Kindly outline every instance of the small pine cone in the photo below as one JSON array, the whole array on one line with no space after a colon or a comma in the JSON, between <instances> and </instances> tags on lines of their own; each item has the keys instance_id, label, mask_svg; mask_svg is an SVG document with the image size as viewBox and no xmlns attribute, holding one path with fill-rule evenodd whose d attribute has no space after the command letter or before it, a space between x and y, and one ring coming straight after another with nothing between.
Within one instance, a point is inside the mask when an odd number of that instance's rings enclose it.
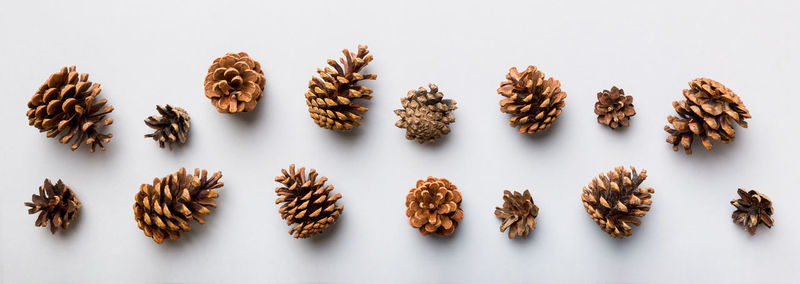
<instances>
[{"instance_id":1,"label":"small pine cone","mask_svg":"<svg viewBox=\"0 0 800 284\"><path fill-rule=\"evenodd\" d=\"M666 141L672 145L675 152L682 146L687 154L693 153L691 147L695 135L699 137L700 141L707 150L712 150L711 139L725 143L735 140L735 131L733 127L733 121L746 129L748 125L745 119L752 117L741 100L735 93L722 84L707 78L699 78L689 82L690 88L683 90L685 100L673 102L673 106L679 116L668 116L668 122L672 125L664 126L665 131L670 133Z\"/></svg>"},{"instance_id":2,"label":"small pine cone","mask_svg":"<svg viewBox=\"0 0 800 284\"><path fill-rule=\"evenodd\" d=\"M41 132L47 131L47 137L53 138L61 135L59 142L66 144L72 141L71 150L75 150L83 143L91 146L89 152L94 152L99 145L100 150L105 150L104 143L108 143L112 136L111 132L107 134L100 131L103 127L114 123L111 118L104 117L115 109L111 106L106 106L107 100L97 98L101 91L100 84L94 83L88 80L89 74L78 74L75 66L61 68L59 72L52 74L33 96L28 103L29 109L27 113L29 124L34 126Z\"/></svg>"},{"instance_id":3,"label":"small pine cone","mask_svg":"<svg viewBox=\"0 0 800 284\"><path fill-rule=\"evenodd\" d=\"M506 76L507 80L502 82L497 90L498 93L506 98L500 101L501 111L512 116L509 120L512 127L519 127L519 133L534 133L547 129L559 116L565 104L566 93L561 91L559 81L552 78L545 80L545 74L534 66L529 66L520 74L515 67L512 67Z\"/></svg>"},{"instance_id":4,"label":"small pine cone","mask_svg":"<svg viewBox=\"0 0 800 284\"><path fill-rule=\"evenodd\" d=\"M190 118L188 113L183 109L179 107L173 107L167 103L166 108L158 104L156 108L160 115L161 116L151 116L146 119L145 120L146 125L156 130L151 134L146 134L144 138L151 138L159 143L160 147L164 148L165 144L169 144L170 151L173 149L174 143L178 143L182 144L186 142L190 126Z\"/></svg>"},{"instance_id":5,"label":"small pine cone","mask_svg":"<svg viewBox=\"0 0 800 284\"><path fill-rule=\"evenodd\" d=\"M453 234L455 230L458 226L458 222L462 221L464 214L461 205L462 197L456 186L446 179L440 178L429 177L425 180L418 180L415 187L411 189L407 196L406 203L407 208L406 214L412 227L418 228L422 235L428 235L432 233L438 236L447 236Z\"/></svg>"},{"instance_id":6,"label":"small pine cone","mask_svg":"<svg viewBox=\"0 0 800 284\"><path fill-rule=\"evenodd\" d=\"M508 236L511 240L517 236L527 238L529 232L535 230L536 226L536 219L539 209L535 204L529 190L525 190L523 194L516 191L512 192L505 190L503 198L504 202L502 208L497 206L494 213L496 217L503 219L503 222L500 227L500 231L503 232L508 228Z\"/></svg>"},{"instance_id":7,"label":"small pine cone","mask_svg":"<svg viewBox=\"0 0 800 284\"><path fill-rule=\"evenodd\" d=\"M754 235L759 224L763 224L769 228L771 228L774 224L774 220L771 216L773 215L774 211L771 200L765 195L754 190L745 191L744 189L738 189L737 193L741 198L732 200L731 203L736 209L732 215L733 223L744 225L744 230Z\"/></svg>"},{"instance_id":8,"label":"small pine cone","mask_svg":"<svg viewBox=\"0 0 800 284\"><path fill-rule=\"evenodd\" d=\"M594 112L598 115L598 123L607 125L613 129L615 129L620 126L627 127L630 125L629 118L636 114L633 103L633 97L625 95L623 90L613 86L611 90L604 90L596 94L598 100L595 104Z\"/></svg>"},{"instance_id":9,"label":"small pine cone","mask_svg":"<svg viewBox=\"0 0 800 284\"><path fill-rule=\"evenodd\" d=\"M316 124L323 128L342 131L348 131L359 125L363 114L368 108L355 102L356 99L364 99L368 100L372 98L372 90L364 86L358 85L360 80L375 80L378 76L374 74L363 75L359 73L373 58L369 53L366 45L359 45L357 54L344 49L343 53L345 57L338 60L342 65L332 59L328 59L327 64L334 68L317 69L318 77L313 77L308 86L308 90L305 95L310 116Z\"/></svg>"},{"instance_id":10,"label":"small pine cone","mask_svg":"<svg viewBox=\"0 0 800 284\"><path fill-rule=\"evenodd\" d=\"M642 223L639 217L643 217L650 208L652 203L651 196L654 192L654 188L640 188L639 186L646 178L646 169L639 173L631 166L631 172L620 166L606 174L600 174L599 179L595 177L588 186L583 188L582 198L585 209L590 216L604 231L617 238L623 238L632 235L632 224L638 226Z\"/></svg>"},{"instance_id":11,"label":"small pine cone","mask_svg":"<svg viewBox=\"0 0 800 284\"><path fill-rule=\"evenodd\" d=\"M216 199L219 195L216 189L225 185L220 180L222 176L221 172L216 172L209 177L206 170L195 169L193 175L186 172L185 167L163 178L155 178L152 184L141 184L140 191L136 194L133 208L135 217L139 228L143 230L145 235L151 238L160 245L165 239L176 240L180 239L180 233L191 230L190 220L194 220L201 224L205 223L205 215L210 213L209 207L217 208Z\"/></svg>"},{"instance_id":12,"label":"small pine cone","mask_svg":"<svg viewBox=\"0 0 800 284\"><path fill-rule=\"evenodd\" d=\"M451 112L456 109L456 102L452 100L443 100L443 95L435 84L429 84L430 91L426 91L423 87L408 92L407 97L401 99L403 109L398 109L394 111L401 119L395 123L395 127L406 128L406 138L410 140L415 140L421 144L427 142L434 143L436 139L450 132L449 124L454 122L455 120Z\"/></svg>"},{"instance_id":13,"label":"small pine cone","mask_svg":"<svg viewBox=\"0 0 800 284\"><path fill-rule=\"evenodd\" d=\"M308 176L305 175L305 170L303 166L295 172L295 165L291 164L288 171L282 168L282 176L276 176L275 181L283 185L274 189L279 197L276 201L276 205L282 203L279 212L288 225L298 224L288 231L295 238L307 238L320 233L337 221L343 209L343 205L335 205L342 196L340 193L332 194L333 186L324 184L328 180L325 176L317 179L318 175L315 169L310 170Z\"/></svg>"},{"instance_id":14,"label":"small pine cone","mask_svg":"<svg viewBox=\"0 0 800 284\"><path fill-rule=\"evenodd\" d=\"M71 188L67 186L59 179L54 186L49 179L45 179L44 184L39 187L39 194L32 194L32 202L25 202L24 204L29 207L28 214L40 213L35 223L36 227L46 227L49 223L51 233L55 234L59 227L63 230L67 229L76 217L82 205Z\"/></svg>"},{"instance_id":15,"label":"small pine cone","mask_svg":"<svg viewBox=\"0 0 800 284\"><path fill-rule=\"evenodd\" d=\"M209 69L204 81L205 94L220 113L234 114L253 110L262 97L266 81L264 74L259 63L253 59L245 52L238 53L227 53L225 56L215 59Z\"/></svg>"}]
</instances>

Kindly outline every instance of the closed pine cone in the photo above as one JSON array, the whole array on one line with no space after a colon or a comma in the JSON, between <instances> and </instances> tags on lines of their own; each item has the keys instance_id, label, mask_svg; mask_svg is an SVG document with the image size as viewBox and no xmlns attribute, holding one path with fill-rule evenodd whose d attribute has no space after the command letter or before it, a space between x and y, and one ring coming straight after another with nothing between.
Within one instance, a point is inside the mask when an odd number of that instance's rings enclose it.
<instances>
[{"instance_id":1,"label":"closed pine cone","mask_svg":"<svg viewBox=\"0 0 800 284\"><path fill-rule=\"evenodd\" d=\"M503 198L504 202L502 207L496 207L495 216L504 220L500 227L500 231L503 232L508 228L508 238L512 239L517 236L527 238L529 232L535 230L536 226L536 219L539 209L535 204L529 190L525 190L523 194L516 191L512 192L505 190Z\"/></svg>"},{"instance_id":2,"label":"closed pine cone","mask_svg":"<svg viewBox=\"0 0 800 284\"><path fill-rule=\"evenodd\" d=\"M32 202L25 202L25 205L29 207L28 214L40 213L35 223L36 227L45 227L49 225L51 233L55 234L58 229L66 230L77 216L82 205L71 188L67 186L59 179L54 186L49 179L45 179L44 184L39 187L39 194L32 194Z\"/></svg>"},{"instance_id":3,"label":"closed pine cone","mask_svg":"<svg viewBox=\"0 0 800 284\"><path fill-rule=\"evenodd\" d=\"M449 124L454 122L455 120L451 112L456 109L456 102L452 100L443 100L443 95L435 84L429 84L430 91L425 90L423 87L408 92L407 97L401 99L403 109L398 109L394 111L401 119L394 124L398 127L406 129L406 138L410 140L415 140L421 144L427 142L434 143L436 139L450 132Z\"/></svg>"},{"instance_id":4,"label":"closed pine cone","mask_svg":"<svg viewBox=\"0 0 800 284\"><path fill-rule=\"evenodd\" d=\"M588 186L583 188L582 198L585 209L590 216L602 229L613 237L622 238L632 235L631 224L639 226L642 222L639 218L644 216L650 209L652 203L651 196L654 192L654 188L639 188L640 184L646 179L646 169L639 173L632 166L630 171L621 166L605 174L600 174L599 179L595 177Z\"/></svg>"},{"instance_id":5,"label":"closed pine cone","mask_svg":"<svg viewBox=\"0 0 800 284\"><path fill-rule=\"evenodd\" d=\"M745 231L749 232L752 235L754 235L759 224L763 224L769 228L771 228L774 224L774 220L771 216L773 215L774 211L771 200L765 195L754 190L747 191L739 188L737 192L740 198L732 200L731 203L737 209L732 213L732 218L734 223L743 225Z\"/></svg>"},{"instance_id":6,"label":"closed pine cone","mask_svg":"<svg viewBox=\"0 0 800 284\"><path fill-rule=\"evenodd\" d=\"M509 120L512 127L519 127L519 133L533 133L547 129L559 116L565 104L566 93L561 91L559 81L552 78L545 80L545 74L534 66L528 66L522 73L518 72L516 67L512 67L506 76L507 80L503 81L497 91L501 95L507 98L500 101L501 111L512 115Z\"/></svg>"},{"instance_id":7,"label":"closed pine cone","mask_svg":"<svg viewBox=\"0 0 800 284\"><path fill-rule=\"evenodd\" d=\"M166 107L159 105L156 108L160 115L161 116L151 116L146 119L145 122L148 126L155 130L152 134L145 134L145 138L151 138L159 143L160 147L164 148L165 144L169 144L170 151L176 142L182 144L186 142L190 126L190 118L187 112L183 109L179 107L173 107L167 103Z\"/></svg>"},{"instance_id":8,"label":"closed pine cone","mask_svg":"<svg viewBox=\"0 0 800 284\"><path fill-rule=\"evenodd\" d=\"M227 53L225 56L215 59L209 68L204 82L205 94L220 113L226 113L233 114L243 112L247 112L253 110L263 95L263 91L266 82L264 74L259 63L253 59L245 52L238 53Z\"/></svg>"},{"instance_id":9,"label":"closed pine cone","mask_svg":"<svg viewBox=\"0 0 800 284\"><path fill-rule=\"evenodd\" d=\"M315 169L310 170L308 176L305 175L305 170L303 166L295 172L295 165L291 164L288 171L282 168L282 175L276 177L275 181L281 183L275 190L279 197L276 201L276 205L282 203L279 212L288 225L297 224L289 230L289 234L293 234L294 238L307 238L320 233L337 221L343 209L343 205L335 205L342 196L340 193L332 194L333 186L324 184L328 180L325 176L317 179L318 175Z\"/></svg>"},{"instance_id":10,"label":"closed pine cone","mask_svg":"<svg viewBox=\"0 0 800 284\"><path fill-rule=\"evenodd\" d=\"M598 123L607 125L613 129L621 126L626 127L630 126L629 118L636 114L633 103L633 97L625 95L623 90L613 86L610 91L608 89L598 93L594 111L598 116Z\"/></svg>"},{"instance_id":11,"label":"closed pine cone","mask_svg":"<svg viewBox=\"0 0 800 284\"><path fill-rule=\"evenodd\" d=\"M434 234L437 236L447 236L453 234L459 223L464 218L464 213L460 206L462 199L461 195L456 186L446 179L440 178L429 177L425 180L418 180L415 187L411 189L407 196L406 203L407 208L406 212L411 226L418 229L422 235Z\"/></svg>"}]
</instances>

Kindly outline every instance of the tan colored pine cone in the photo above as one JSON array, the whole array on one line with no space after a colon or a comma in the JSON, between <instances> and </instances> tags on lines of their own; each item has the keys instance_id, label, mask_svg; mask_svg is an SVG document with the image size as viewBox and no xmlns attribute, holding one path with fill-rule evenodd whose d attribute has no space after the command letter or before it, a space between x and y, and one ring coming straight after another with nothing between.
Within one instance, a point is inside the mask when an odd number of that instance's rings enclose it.
<instances>
[{"instance_id":1,"label":"tan colored pine cone","mask_svg":"<svg viewBox=\"0 0 800 284\"><path fill-rule=\"evenodd\" d=\"M252 111L262 97L266 81L264 74L258 61L254 60L245 52L227 53L225 56L215 59L210 67L204 81L205 94L220 113L227 113L232 114Z\"/></svg>"},{"instance_id":2,"label":"tan colored pine cone","mask_svg":"<svg viewBox=\"0 0 800 284\"><path fill-rule=\"evenodd\" d=\"M83 143L91 146L88 152L94 152L99 145L100 150L105 150L104 143L108 143L113 134L101 132L102 128L113 123L112 118L105 118L106 114L112 112L114 108L106 105L107 99L97 99L101 91L100 84L94 83L88 80L89 74L78 74L75 66L61 68L59 72L52 74L33 96L28 103L29 109L27 113L29 124L34 126L41 132L47 132L47 137L53 138L61 135L59 142L66 144L73 141L70 147L74 152Z\"/></svg>"},{"instance_id":3,"label":"tan colored pine cone","mask_svg":"<svg viewBox=\"0 0 800 284\"><path fill-rule=\"evenodd\" d=\"M222 176L221 172L217 172L209 176L206 170L195 169L194 174L187 173L184 167L179 170L163 178L155 178L152 184L141 184L140 191L136 194L133 208L135 217L139 228L143 230L145 235L152 238L157 243L162 244L166 239L175 240L180 239L181 233L191 230L190 220L194 220L201 224L205 223L205 215L210 213L209 207L217 208L216 199L218 195L217 189L225 185L220 180Z\"/></svg>"},{"instance_id":4,"label":"tan colored pine cone","mask_svg":"<svg viewBox=\"0 0 800 284\"><path fill-rule=\"evenodd\" d=\"M732 213L732 218L734 223L743 225L745 231L749 232L751 235L755 235L758 225L763 224L769 228L771 228L774 224L774 220L772 217L774 211L771 200L765 195L754 190L747 191L739 188L737 192L740 198L732 200L731 203L737 209Z\"/></svg>"},{"instance_id":5,"label":"tan colored pine cone","mask_svg":"<svg viewBox=\"0 0 800 284\"><path fill-rule=\"evenodd\" d=\"M689 82L690 89L682 90L685 100L672 102L678 116L668 116L669 125L663 128L670 134L666 141L673 145L673 149L677 151L679 147L683 147L687 155L692 153L691 145L696 135L707 150L712 150L711 139L725 143L733 141L735 137L733 121L745 129L748 125L745 119L751 118L749 112L740 99L735 93L720 83L707 78L699 78Z\"/></svg>"},{"instance_id":6,"label":"tan colored pine cone","mask_svg":"<svg viewBox=\"0 0 800 284\"><path fill-rule=\"evenodd\" d=\"M403 109L398 109L394 111L401 119L394 124L398 127L406 129L406 138L410 140L415 140L421 144L427 142L433 143L442 136L450 132L449 124L454 122L455 120L451 112L456 109L456 102L452 100L443 100L443 95L435 84L429 84L430 91L425 90L423 87L408 92L407 97L401 99Z\"/></svg>"},{"instance_id":7,"label":"tan colored pine cone","mask_svg":"<svg viewBox=\"0 0 800 284\"><path fill-rule=\"evenodd\" d=\"M75 219L82 205L72 189L66 185L59 179L54 186L49 179L45 179L44 184L39 187L39 194L32 194L32 202L25 202L25 205L29 207L28 214L40 213L35 223L36 227L45 227L49 226L51 233L55 234L58 229L66 230Z\"/></svg>"},{"instance_id":8,"label":"tan colored pine cone","mask_svg":"<svg viewBox=\"0 0 800 284\"><path fill-rule=\"evenodd\" d=\"M342 131L348 131L360 125L363 114L368 108L357 103L356 99L364 99L368 100L372 98L372 90L357 83L362 80L375 80L378 76L374 74L363 75L359 73L373 58L366 45L358 45L358 53L351 52L346 49L343 50L344 58L339 59L341 65L332 59L328 59L327 63L332 68L317 69L318 77L313 77L308 86L308 90L305 95L310 115L316 124L323 128Z\"/></svg>"},{"instance_id":9,"label":"tan colored pine cone","mask_svg":"<svg viewBox=\"0 0 800 284\"><path fill-rule=\"evenodd\" d=\"M494 213L496 217L503 219L503 222L500 227L501 232L508 230L508 236L511 240L517 236L527 238L529 232L535 230L536 226L536 219L539 209L535 204L529 190L525 190L523 194L516 191L512 192L505 190L503 198L504 202L502 207L497 207Z\"/></svg>"},{"instance_id":10,"label":"tan colored pine cone","mask_svg":"<svg viewBox=\"0 0 800 284\"><path fill-rule=\"evenodd\" d=\"M340 216L344 205L335 205L342 196L340 193L332 194L334 186L324 184L328 180L325 176L317 179L318 173L312 168L306 177L304 166L295 171L295 165L291 164L288 171L282 168L282 175L274 179L283 185L274 189L279 197L276 201L276 205L282 203L279 212L288 225L297 224L289 230L289 234L293 234L294 238L307 238L320 233L335 223Z\"/></svg>"},{"instance_id":11,"label":"tan colored pine cone","mask_svg":"<svg viewBox=\"0 0 800 284\"><path fill-rule=\"evenodd\" d=\"M145 124L156 131L143 137L147 138L151 138L159 143L160 147L164 148L167 143L171 151L175 143L183 144L187 141L190 124L190 119L189 115L184 109L167 104L165 108L159 104L156 108L160 116L153 115L145 119Z\"/></svg>"},{"instance_id":12,"label":"tan colored pine cone","mask_svg":"<svg viewBox=\"0 0 800 284\"><path fill-rule=\"evenodd\" d=\"M405 205L407 206L406 214L409 218L409 222L411 226L418 229L422 235L434 234L437 236L447 236L453 234L459 223L463 219L464 215L461 205L462 197L456 186L446 179L440 178L429 177L425 180L418 180L415 187L411 189L407 196Z\"/></svg>"},{"instance_id":13,"label":"tan colored pine cone","mask_svg":"<svg viewBox=\"0 0 800 284\"><path fill-rule=\"evenodd\" d=\"M652 203L651 196L654 192L654 188L640 188L641 183L646 179L646 169L637 174L635 167L630 167L630 171L621 166L605 174L600 174L599 178L594 178L588 186L583 188L582 198L585 209L590 216L602 229L613 237L622 238L632 235L632 225L640 226L641 222L639 218L644 216L650 209Z\"/></svg>"},{"instance_id":14,"label":"tan colored pine cone","mask_svg":"<svg viewBox=\"0 0 800 284\"><path fill-rule=\"evenodd\" d=\"M516 67L512 67L506 76L507 80L503 81L496 91L506 98L500 101L501 111L512 115L509 120L512 127L519 127L519 133L534 133L547 129L559 116L565 104L566 93L561 91L560 82L551 78L545 79L545 74L533 66L528 66L522 73L518 72Z\"/></svg>"},{"instance_id":15,"label":"tan colored pine cone","mask_svg":"<svg viewBox=\"0 0 800 284\"><path fill-rule=\"evenodd\" d=\"M598 123L607 125L613 129L621 126L627 128L630 124L629 118L636 114L633 103L633 97L625 95L623 90L613 86L610 91L608 90L604 90L596 95L598 100L595 104L594 112L598 115Z\"/></svg>"}]
</instances>

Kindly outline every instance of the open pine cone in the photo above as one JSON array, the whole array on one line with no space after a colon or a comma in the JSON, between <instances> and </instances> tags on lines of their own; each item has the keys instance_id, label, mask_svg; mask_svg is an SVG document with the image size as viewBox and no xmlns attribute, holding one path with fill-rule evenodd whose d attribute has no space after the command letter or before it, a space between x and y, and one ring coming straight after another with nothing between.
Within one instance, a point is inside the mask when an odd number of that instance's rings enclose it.
<instances>
[{"instance_id":1,"label":"open pine cone","mask_svg":"<svg viewBox=\"0 0 800 284\"><path fill-rule=\"evenodd\" d=\"M176 142L182 144L186 142L190 126L190 118L187 112L183 109L179 107L173 107L167 103L166 108L158 104L156 108L160 115L160 116L153 115L144 120L146 125L156 130L151 134L146 134L144 138L151 138L159 143L160 147L164 148L165 144L169 144L170 151Z\"/></svg>"},{"instance_id":2,"label":"open pine cone","mask_svg":"<svg viewBox=\"0 0 800 284\"><path fill-rule=\"evenodd\" d=\"M32 202L25 202L25 205L29 207L28 214L40 213L35 223L36 227L45 227L49 224L51 233L55 234L58 229L66 230L77 216L82 205L71 188L67 186L59 179L54 186L49 179L45 179L44 184L39 187L39 194L32 194Z\"/></svg>"},{"instance_id":3,"label":"open pine cone","mask_svg":"<svg viewBox=\"0 0 800 284\"><path fill-rule=\"evenodd\" d=\"M205 94L220 113L227 113L232 114L250 111L254 109L258 102L262 97L266 81L264 74L259 63L253 59L245 52L238 53L227 53L225 56L215 59L209 69L204 81Z\"/></svg>"},{"instance_id":4,"label":"open pine cone","mask_svg":"<svg viewBox=\"0 0 800 284\"><path fill-rule=\"evenodd\" d=\"M53 138L61 135L59 142L66 144L72 141L71 150L75 150L83 143L91 146L88 152L94 152L99 145L100 150L105 150L104 143L108 143L113 134L101 132L102 128L113 123L112 118L105 118L106 114L112 112L114 108L106 105L107 99L97 99L101 91L100 84L94 83L88 80L89 74L78 74L75 66L61 68L59 72L52 74L33 96L28 103L29 109L27 113L29 124L34 126L41 132L47 131L47 137Z\"/></svg>"},{"instance_id":5,"label":"open pine cone","mask_svg":"<svg viewBox=\"0 0 800 284\"><path fill-rule=\"evenodd\" d=\"M155 178L152 184L141 184L140 191L136 194L133 208L135 217L139 228L143 230L145 235L152 238L156 242L160 244L166 239L177 240L181 237L180 233L191 230L190 220L194 220L201 224L205 223L205 215L210 213L209 207L217 208L217 204L215 200L218 196L217 189L224 185L220 180L222 176L221 172L217 172L209 177L206 170L195 169L193 175L186 172L185 167L163 178Z\"/></svg>"},{"instance_id":6,"label":"open pine cone","mask_svg":"<svg viewBox=\"0 0 800 284\"><path fill-rule=\"evenodd\" d=\"M449 124L454 122L455 120L451 112L456 109L456 102L452 100L443 100L443 95L435 84L429 84L430 91L425 90L423 87L408 92L407 97L401 99L403 109L398 109L394 111L401 119L395 123L395 126L406 129L406 138L410 140L415 140L421 144L427 142L434 143L436 139L450 132Z\"/></svg>"},{"instance_id":7,"label":"open pine cone","mask_svg":"<svg viewBox=\"0 0 800 284\"><path fill-rule=\"evenodd\" d=\"M504 220L500 227L500 231L503 232L508 228L508 238L512 239L517 236L527 238L529 232L535 230L536 226L536 219L539 209L535 204L529 190L525 190L523 194L516 191L512 192L505 190L503 198L504 202L502 207L496 207L495 216Z\"/></svg>"},{"instance_id":8,"label":"open pine cone","mask_svg":"<svg viewBox=\"0 0 800 284\"><path fill-rule=\"evenodd\" d=\"M446 179L440 178L429 177L425 180L418 180L415 187L411 189L407 196L405 205L407 206L406 214L409 218L410 225L419 230L422 235L428 235L433 233L437 236L447 236L453 234L459 223L463 218L464 214L461 205L462 197L456 186Z\"/></svg>"},{"instance_id":9,"label":"open pine cone","mask_svg":"<svg viewBox=\"0 0 800 284\"><path fill-rule=\"evenodd\" d=\"M343 209L343 205L335 205L342 196L340 193L332 194L333 186L324 184L328 180L325 176L317 179L318 175L315 169L310 170L308 176L305 175L305 170L303 166L295 172L295 165L291 164L288 171L282 168L282 175L274 179L283 185L274 189L279 197L276 201L276 205L282 203L279 212L288 225L298 224L289 230L289 234L293 234L294 238L307 238L322 232L337 221Z\"/></svg>"},{"instance_id":10,"label":"open pine cone","mask_svg":"<svg viewBox=\"0 0 800 284\"><path fill-rule=\"evenodd\" d=\"M752 235L754 235L759 224L763 224L769 228L771 228L774 224L774 220L771 216L773 215L774 211L771 200L765 195L754 190L747 191L739 188L737 192L740 198L732 200L731 203L737 209L732 213L732 218L734 223L743 225L745 231L749 232Z\"/></svg>"},{"instance_id":11,"label":"open pine cone","mask_svg":"<svg viewBox=\"0 0 800 284\"><path fill-rule=\"evenodd\" d=\"M566 93L561 91L559 81L552 78L545 80L545 74L534 66L528 66L522 73L518 72L516 67L512 67L506 76L507 80L503 81L497 91L501 95L507 98L500 101L501 111L512 115L509 120L512 127L519 127L519 133L533 133L547 129L559 116L565 104Z\"/></svg>"},{"instance_id":12,"label":"open pine cone","mask_svg":"<svg viewBox=\"0 0 800 284\"><path fill-rule=\"evenodd\" d=\"M594 112L598 115L598 123L607 125L613 129L621 126L626 127L630 126L629 118L636 114L633 103L633 97L625 95L623 90L613 86L610 91L606 89L596 94L598 100L595 104Z\"/></svg>"},{"instance_id":13,"label":"open pine cone","mask_svg":"<svg viewBox=\"0 0 800 284\"><path fill-rule=\"evenodd\" d=\"M606 174L600 174L599 179L595 177L588 186L583 188L582 198L585 209L590 216L604 231L617 238L623 238L632 235L631 224L639 226L642 222L638 217L643 217L650 208L652 203L651 196L654 192L654 188L639 188L640 184L646 179L646 169L638 174L633 166L630 171L620 166Z\"/></svg>"},{"instance_id":14,"label":"open pine cone","mask_svg":"<svg viewBox=\"0 0 800 284\"><path fill-rule=\"evenodd\" d=\"M318 77L313 77L308 86L308 90L305 95L310 115L314 122L321 127L334 130L347 131L359 125L363 114L368 108L356 103L355 99L372 99L372 90L364 86L358 85L360 80L374 80L378 76L374 74L363 75L359 73L373 58L369 53L366 45L358 45L358 53L353 53L344 48L343 53L345 57L338 60L342 65L332 59L328 59L327 64L334 68L317 69Z\"/></svg>"}]
</instances>

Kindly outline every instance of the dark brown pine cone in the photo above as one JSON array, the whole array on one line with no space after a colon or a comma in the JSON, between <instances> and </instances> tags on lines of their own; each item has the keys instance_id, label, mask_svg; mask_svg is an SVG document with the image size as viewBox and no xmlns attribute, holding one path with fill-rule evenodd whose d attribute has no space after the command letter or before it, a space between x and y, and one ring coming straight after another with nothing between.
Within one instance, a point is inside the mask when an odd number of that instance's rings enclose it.
<instances>
[{"instance_id":1,"label":"dark brown pine cone","mask_svg":"<svg viewBox=\"0 0 800 284\"><path fill-rule=\"evenodd\" d=\"M502 207L497 207L494 213L496 217L503 219L503 222L500 227L501 232L508 230L508 236L510 240L517 236L527 238L529 232L535 230L536 226L536 219L539 209L535 204L529 190L525 190L523 194L516 191L512 192L505 190L503 198L504 202Z\"/></svg>"},{"instance_id":2,"label":"dark brown pine cone","mask_svg":"<svg viewBox=\"0 0 800 284\"><path fill-rule=\"evenodd\" d=\"M440 178L429 177L425 180L418 180L415 187L410 190L405 203L407 207L406 214L409 220L411 226L418 229L422 235L434 234L437 236L447 236L453 234L459 223L463 219L464 215L463 211L460 206L462 199L461 195L456 186L446 179Z\"/></svg>"},{"instance_id":3,"label":"dark brown pine cone","mask_svg":"<svg viewBox=\"0 0 800 284\"><path fill-rule=\"evenodd\" d=\"M423 87L408 92L407 97L401 99L403 109L398 109L394 111L401 119L394 124L398 127L406 129L406 138L410 140L415 140L421 144L427 142L434 143L436 139L450 132L449 124L454 122L455 120L451 112L456 109L456 102L452 100L443 100L443 95L435 84L429 84L430 91L425 90Z\"/></svg>"},{"instance_id":4,"label":"dark brown pine cone","mask_svg":"<svg viewBox=\"0 0 800 284\"><path fill-rule=\"evenodd\" d=\"M636 114L633 103L633 97L625 95L623 90L613 86L610 91L607 90L597 93L598 100L595 104L594 112L598 115L598 123L607 125L613 129L615 129L620 126L627 127L630 125L629 118Z\"/></svg>"},{"instance_id":5,"label":"dark brown pine cone","mask_svg":"<svg viewBox=\"0 0 800 284\"><path fill-rule=\"evenodd\" d=\"M159 143L160 147L164 148L165 144L169 144L170 151L176 142L182 144L186 142L190 126L190 118L187 112L183 109L179 107L173 107L167 103L166 108L158 104L156 108L160 115L161 116L151 116L146 119L145 120L146 125L155 130L152 134L146 134L144 138L151 138Z\"/></svg>"},{"instance_id":6,"label":"dark brown pine cone","mask_svg":"<svg viewBox=\"0 0 800 284\"><path fill-rule=\"evenodd\" d=\"M49 179L45 179L44 184L39 187L39 194L32 194L32 202L25 202L25 205L29 207L28 214L40 213L35 223L36 227L45 227L49 224L51 233L55 234L58 229L66 230L75 219L81 207L80 202L71 188L67 186L59 179L54 186Z\"/></svg>"},{"instance_id":7,"label":"dark brown pine cone","mask_svg":"<svg viewBox=\"0 0 800 284\"><path fill-rule=\"evenodd\" d=\"M215 59L209 69L204 81L205 94L220 113L227 113L232 114L250 111L254 109L258 102L262 97L266 81L263 72L259 63L253 59L245 52L238 53L227 53L225 56Z\"/></svg>"},{"instance_id":8,"label":"dark brown pine cone","mask_svg":"<svg viewBox=\"0 0 800 284\"><path fill-rule=\"evenodd\" d=\"M305 175L305 168L303 167L296 171L293 163L287 171L282 168L282 175L276 177L275 181L281 183L282 187L277 187L275 191L279 197L276 201L276 205L282 203L279 212L288 225L298 224L289 230L289 234L293 234L294 238L307 238L320 233L337 221L343 209L343 205L335 205L342 196L340 193L332 194L333 186L324 184L328 180L325 176L317 179L318 175L315 169L310 170L308 176Z\"/></svg>"},{"instance_id":9,"label":"dark brown pine cone","mask_svg":"<svg viewBox=\"0 0 800 284\"><path fill-rule=\"evenodd\" d=\"M640 184L646 179L646 169L639 173L631 166L631 172L620 166L606 174L600 174L599 179L595 177L588 186L583 188L582 198L585 209L590 216L604 231L617 238L623 238L632 235L631 224L639 226L642 222L638 217L643 217L650 208L652 203L651 196L654 192L654 188L639 188Z\"/></svg>"},{"instance_id":10,"label":"dark brown pine cone","mask_svg":"<svg viewBox=\"0 0 800 284\"><path fill-rule=\"evenodd\" d=\"M771 228L774 224L774 220L771 216L773 215L774 211L771 200L765 195L753 190L747 191L739 188L737 192L740 198L732 200L731 203L737 209L732 213L732 218L734 223L743 225L745 231L749 232L752 235L754 235L759 224L763 224L769 228Z\"/></svg>"},{"instance_id":11,"label":"dark brown pine cone","mask_svg":"<svg viewBox=\"0 0 800 284\"><path fill-rule=\"evenodd\" d=\"M502 82L497 92L506 98L500 101L501 111L512 115L509 120L512 127L519 127L519 133L533 133L547 129L559 116L565 104L566 93L561 91L559 81L552 78L545 80L545 74L533 66L529 66L520 74L515 67L512 67L506 76L507 80Z\"/></svg>"}]
</instances>

